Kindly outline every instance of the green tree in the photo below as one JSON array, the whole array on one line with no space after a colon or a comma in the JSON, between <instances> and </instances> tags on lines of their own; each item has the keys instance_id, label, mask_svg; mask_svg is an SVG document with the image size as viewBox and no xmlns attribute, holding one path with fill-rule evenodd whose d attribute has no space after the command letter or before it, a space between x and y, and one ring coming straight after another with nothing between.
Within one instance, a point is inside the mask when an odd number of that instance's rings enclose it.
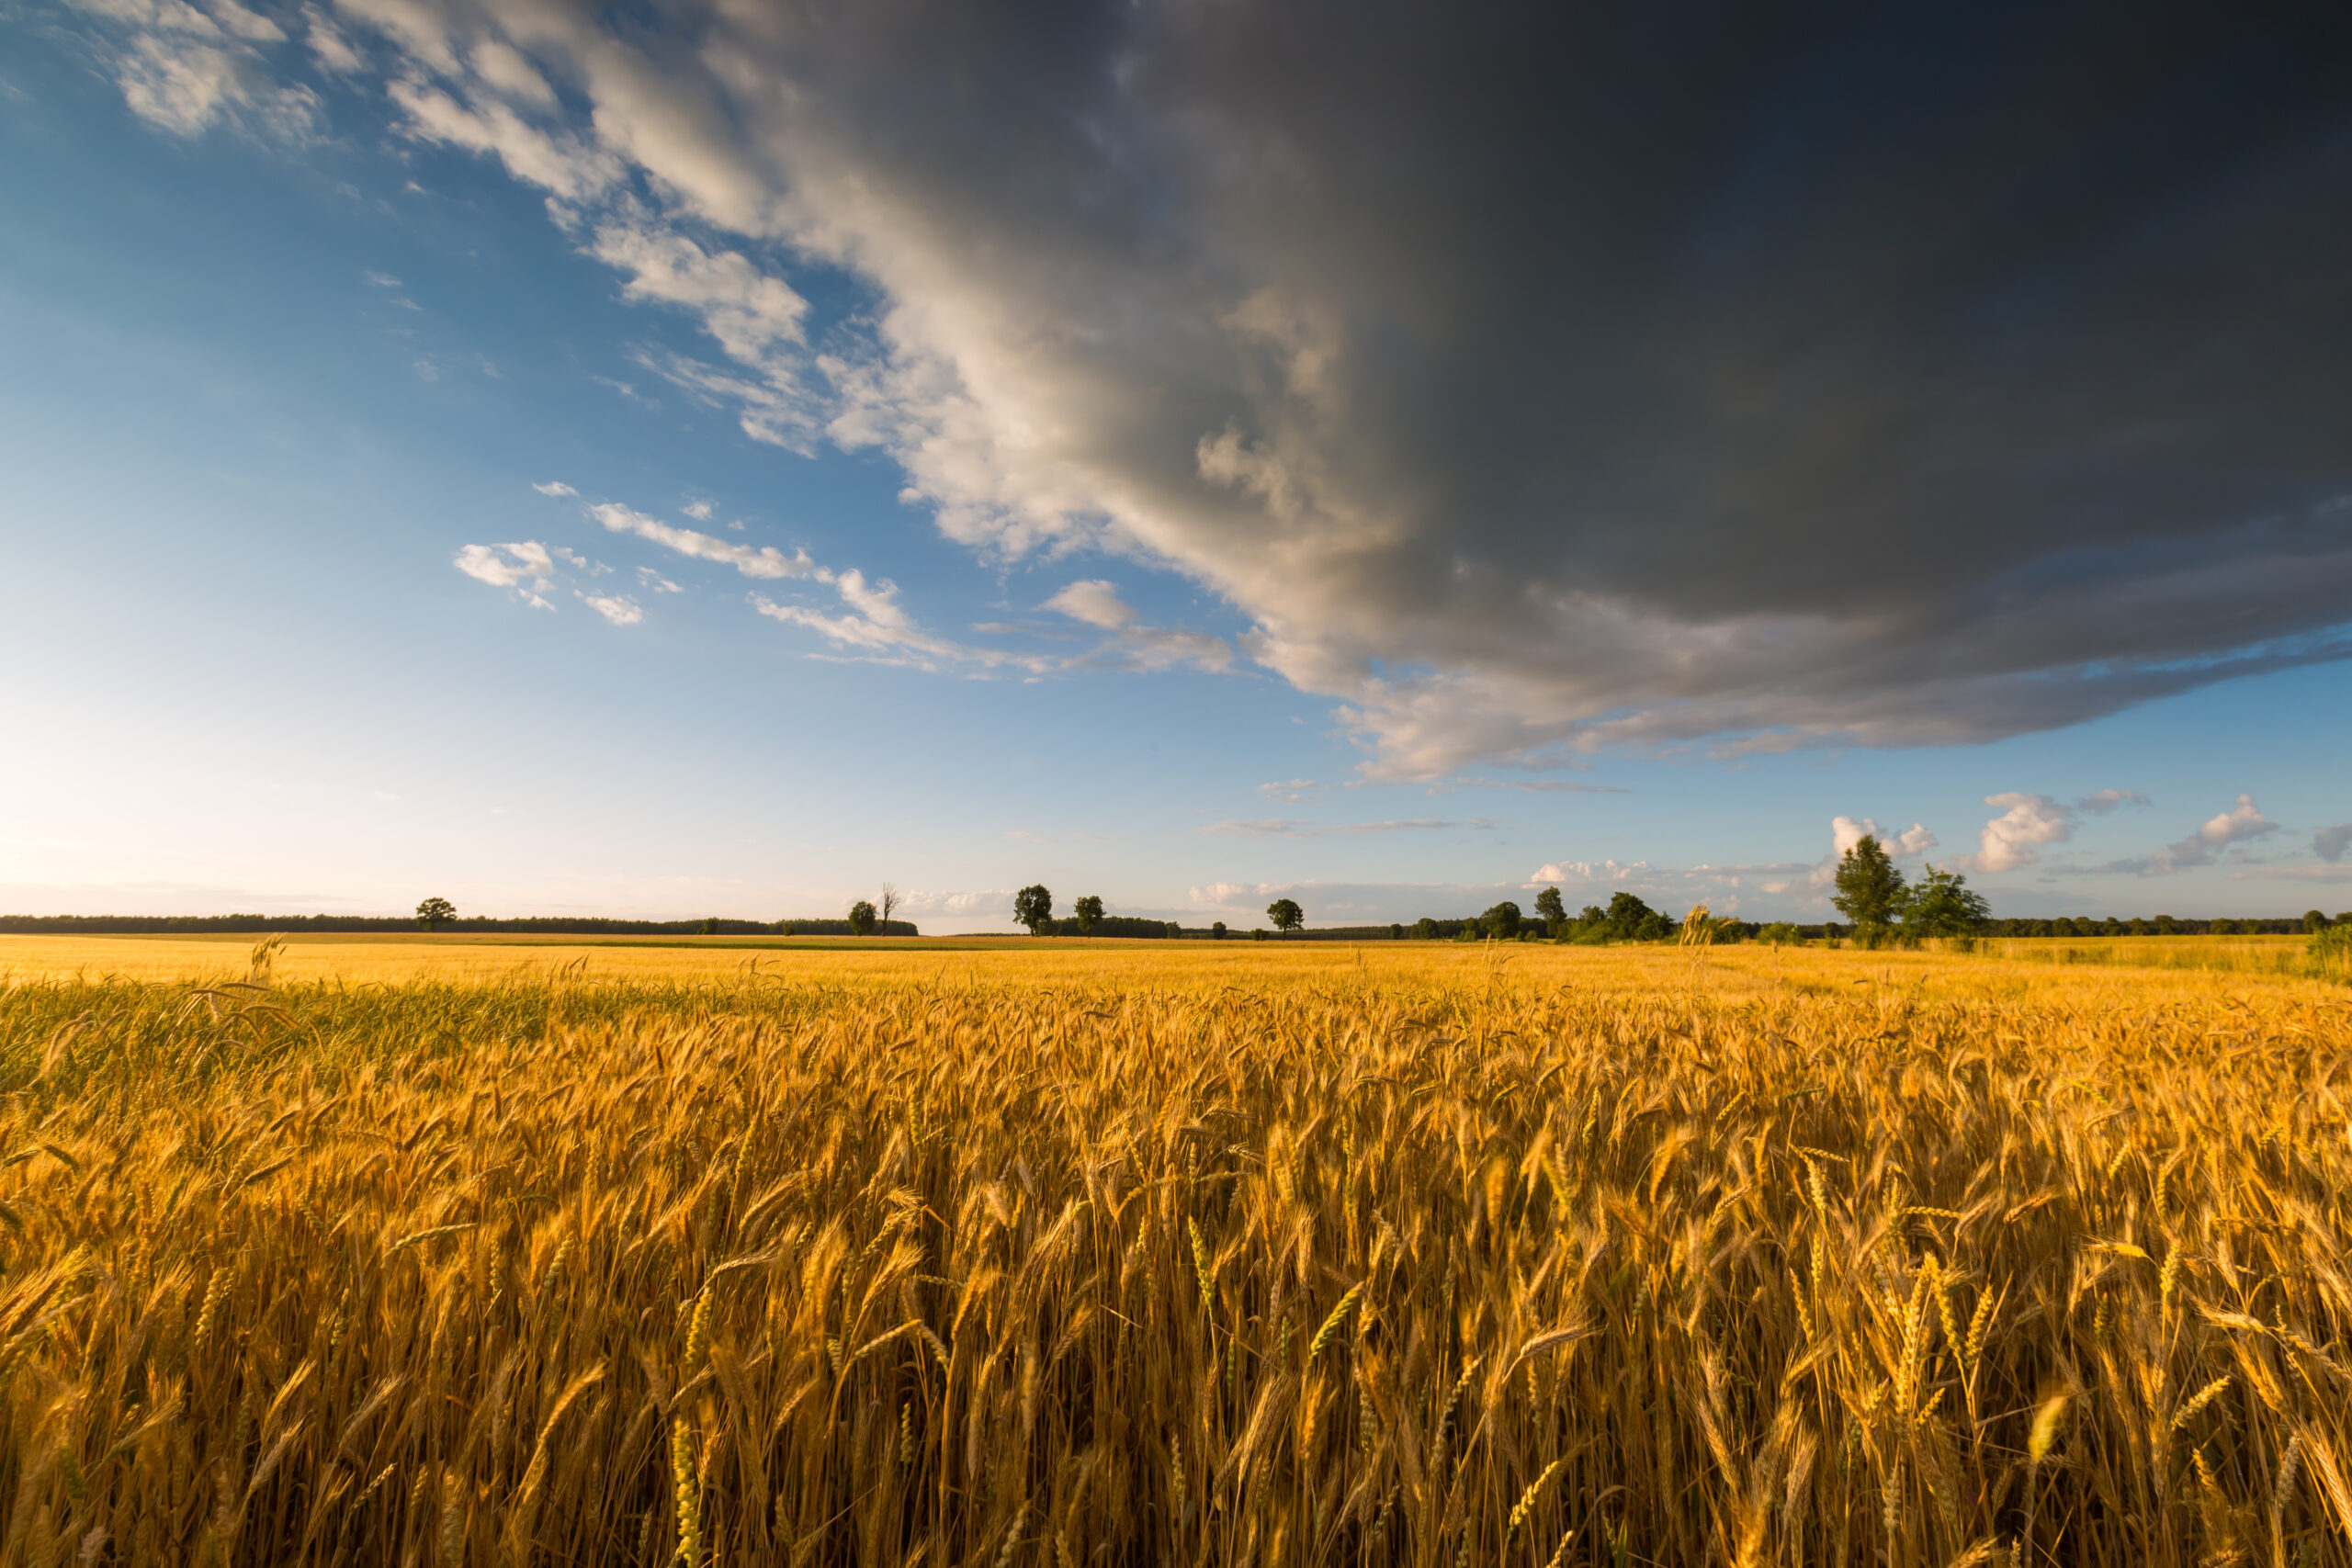
<instances>
[{"instance_id":1,"label":"green tree","mask_svg":"<svg viewBox=\"0 0 2352 1568\"><path fill-rule=\"evenodd\" d=\"M1864 834L1842 857L1836 873L1833 903L1854 924L1856 939L1867 947L1883 940L1905 905L1905 879L1875 835Z\"/></svg>"},{"instance_id":2,"label":"green tree","mask_svg":"<svg viewBox=\"0 0 2352 1568\"><path fill-rule=\"evenodd\" d=\"M1224 921L1214 921L1211 930L1212 940L1224 940L1227 934L1227 929Z\"/></svg>"},{"instance_id":3,"label":"green tree","mask_svg":"<svg viewBox=\"0 0 2352 1568\"><path fill-rule=\"evenodd\" d=\"M863 937L874 934L878 924L876 908L871 901L858 900L852 905L848 912L848 919L854 934Z\"/></svg>"},{"instance_id":4,"label":"green tree","mask_svg":"<svg viewBox=\"0 0 2352 1568\"><path fill-rule=\"evenodd\" d=\"M1436 940L1442 933L1436 919L1422 916L1416 923L1413 932L1418 940Z\"/></svg>"},{"instance_id":5,"label":"green tree","mask_svg":"<svg viewBox=\"0 0 2352 1568\"><path fill-rule=\"evenodd\" d=\"M1549 886L1539 892L1534 901L1535 913L1543 919L1547 936L1557 937L1561 935L1567 920L1564 904L1557 886Z\"/></svg>"},{"instance_id":6,"label":"green tree","mask_svg":"<svg viewBox=\"0 0 2352 1568\"><path fill-rule=\"evenodd\" d=\"M718 933L718 922L716 917L703 919L697 929L698 934L714 935Z\"/></svg>"},{"instance_id":7,"label":"green tree","mask_svg":"<svg viewBox=\"0 0 2352 1568\"><path fill-rule=\"evenodd\" d=\"M1781 921L1765 924L1758 931L1757 940L1775 946L1794 945L1801 941L1801 934L1794 923Z\"/></svg>"},{"instance_id":8,"label":"green tree","mask_svg":"<svg viewBox=\"0 0 2352 1568\"><path fill-rule=\"evenodd\" d=\"M457 912L453 905L446 898L435 897L423 900L416 908L416 918L420 926L428 931L435 929L438 925L455 920Z\"/></svg>"},{"instance_id":9,"label":"green tree","mask_svg":"<svg viewBox=\"0 0 2352 1568\"><path fill-rule=\"evenodd\" d=\"M1485 935L1500 940L1510 940L1518 935L1523 918L1521 908L1514 901L1505 900L1494 905L1480 917L1479 925Z\"/></svg>"},{"instance_id":10,"label":"green tree","mask_svg":"<svg viewBox=\"0 0 2352 1568\"><path fill-rule=\"evenodd\" d=\"M1276 899L1267 907L1266 913L1278 931L1287 932L1300 927L1303 922L1303 911L1296 901L1284 897Z\"/></svg>"},{"instance_id":11,"label":"green tree","mask_svg":"<svg viewBox=\"0 0 2352 1568\"><path fill-rule=\"evenodd\" d=\"M1602 915L1611 937L1622 941L1654 940L1664 922L1661 917L1638 897L1627 892L1612 892L1611 901ZM1644 935L1645 928L1655 934Z\"/></svg>"},{"instance_id":12,"label":"green tree","mask_svg":"<svg viewBox=\"0 0 2352 1568\"><path fill-rule=\"evenodd\" d=\"M1073 904L1073 911L1080 935L1089 934L1104 917L1103 902L1100 897L1089 895L1079 897Z\"/></svg>"},{"instance_id":13,"label":"green tree","mask_svg":"<svg viewBox=\"0 0 2352 1568\"><path fill-rule=\"evenodd\" d=\"M1963 875L1928 865L1925 878L1907 891L1899 912L1906 934L1947 938L1973 935L1989 918L1989 904L1981 895L1967 887Z\"/></svg>"},{"instance_id":14,"label":"green tree","mask_svg":"<svg viewBox=\"0 0 2352 1568\"><path fill-rule=\"evenodd\" d=\"M2302 919L2302 928L2304 932L2313 934L2327 929L2331 923L2327 916L2321 910L2314 908L2306 911Z\"/></svg>"},{"instance_id":15,"label":"green tree","mask_svg":"<svg viewBox=\"0 0 2352 1568\"><path fill-rule=\"evenodd\" d=\"M1052 894L1044 885L1033 885L1018 891L1012 910L1016 922L1026 928L1033 936L1039 934L1052 919Z\"/></svg>"}]
</instances>

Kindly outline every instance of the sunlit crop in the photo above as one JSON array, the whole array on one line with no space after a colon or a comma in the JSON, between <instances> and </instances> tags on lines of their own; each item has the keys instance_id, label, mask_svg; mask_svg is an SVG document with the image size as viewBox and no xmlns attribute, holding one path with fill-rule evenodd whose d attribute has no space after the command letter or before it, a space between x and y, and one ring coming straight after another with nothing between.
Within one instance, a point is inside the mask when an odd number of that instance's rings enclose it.
<instances>
[{"instance_id":1,"label":"sunlit crop","mask_svg":"<svg viewBox=\"0 0 2352 1568\"><path fill-rule=\"evenodd\" d=\"M2309 980L2067 967L1938 953L1185 949L768 957L600 978L573 955L506 955L504 977L300 978L296 948L191 982L28 976L0 995L0 1562L819 1564L2346 1562L2352 1515L2347 991Z\"/></svg>"}]
</instances>

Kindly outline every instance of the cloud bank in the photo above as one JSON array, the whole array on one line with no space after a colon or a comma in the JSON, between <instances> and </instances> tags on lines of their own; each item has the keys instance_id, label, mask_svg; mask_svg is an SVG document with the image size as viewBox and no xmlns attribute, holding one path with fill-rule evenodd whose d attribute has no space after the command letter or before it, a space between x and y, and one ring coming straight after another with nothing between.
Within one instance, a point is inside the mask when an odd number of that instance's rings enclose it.
<instances>
[{"instance_id":1,"label":"cloud bank","mask_svg":"<svg viewBox=\"0 0 2352 1568\"><path fill-rule=\"evenodd\" d=\"M2352 40L2352 11L2156 4L2135 12L2128 51L2098 16L2008 3L1867 17L1820 6L1650 8L1151 1L1015 12L925 0L713 5L644 18L567 0L340 0L331 22L145 0L96 0L130 107L182 135L228 115L307 116L299 72L374 73L409 138L498 158L645 304L697 319L714 357L647 363L764 442L883 451L950 537L997 559L1091 547L1176 569L1250 620L1243 650L1306 692L1329 695L1381 775L1435 779L1475 761L1538 761L1615 743L1763 748L1964 742L2068 724L2200 684L2351 652L2352 400L2352 110L2329 66ZM821 321L786 273L816 265L860 279L872 307Z\"/></svg>"}]
</instances>

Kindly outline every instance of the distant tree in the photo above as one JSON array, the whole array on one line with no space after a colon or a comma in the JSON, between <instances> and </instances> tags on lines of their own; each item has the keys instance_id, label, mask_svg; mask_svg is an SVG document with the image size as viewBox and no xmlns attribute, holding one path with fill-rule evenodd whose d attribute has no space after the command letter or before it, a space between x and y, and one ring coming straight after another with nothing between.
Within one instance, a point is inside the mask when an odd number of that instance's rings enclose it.
<instances>
[{"instance_id":1,"label":"distant tree","mask_svg":"<svg viewBox=\"0 0 2352 1568\"><path fill-rule=\"evenodd\" d=\"M2301 921L2303 931L2307 933L2316 933L2329 928L2332 923L2324 913L2318 909L2314 908L2306 911Z\"/></svg>"},{"instance_id":2,"label":"distant tree","mask_svg":"<svg viewBox=\"0 0 2352 1568\"><path fill-rule=\"evenodd\" d=\"M1073 911L1080 935L1089 934L1104 917L1103 904L1100 896L1082 896L1074 902Z\"/></svg>"},{"instance_id":3,"label":"distant tree","mask_svg":"<svg viewBox=\"0 0 2352 1568\"><path fill-rule=\"evenodd\" d=\"M2154 934L2153 923L2145 918L2135 917L2129 923L2129 932L2136 937Z\"/></svg>"},{"instance_id":4,"label":"distant tree","mask_svg":"<svg viewBox=\"0 0 2352 1568\"><path fill-rule=\"evenodd\" d=\"M2219 918L2211 921L2208 926L2209 934L2224 935L2237 934L2238 923L2230 918Z\"/></svg>"},{"instance_id":5,"label":"distant tree","mask_svg":"<svg viewBox=\"0 0 2352 1568\"><path fill-rule=\"evenodd\" d=\"M1390 935L1392 940L1402 940L1405 931L1404 926L1400 923L1392 923L1390 927Z\"/></svg>"},{"instance_id":6,"label":"distant tree","mask_svg":"<svg viewBox=\"0 0 2352 1568\"><path fill-rule=\"evenodd\" d=\"M1287 932L1300 927L1303 921L1303 912L1296 901L1284 897L1276 899L1267 907L1266 913L1278 931Z\"/></svg>"},{"instance_id":7,"label":"distant tree","mask_svg":"<svg viewBox=\"0 0 2352 1568\"><path fill-rule=\"evenodd\" d=\"M1562 929L1568 921L1560 892L1556 886L1549 886L1539 892L1534 901L1535 913L1544 920L1546 934L1555 937L1563 934Z\"/></svg>"},{"instance_id":8,"label":"distant tree","mask_svg":"<svg viewBox=\"0 0 2352 1568\"><path fill-rule=\"evenodd\" d=\"M1928 864L1924 880L1908 889L1898 910L1906 935L1949 938L1974 934L1989 918L1989 907L1984 897L1967 887L1963 875Z\"/></svg>"},{"instance_id":9,"label":"distant tree","mask_svg":"<svg viewBox=\"0 0 2352 1568\"><path fill-rule=\"evenodd\" d=\"M1514 901L1505 900L1494 905L1480 917L1479 925L1484 934L1501 940L1510 940L1518 935L1523 917L1520 908Z\"/></svg>"},{"instance_id":10,"label":"distant tree","mask_svg":"<svg viewBox=\"0 0 2352 1568\"><path fill-rule=\"evenodd\" d=\"M1211 930L1212 940L1224 940L1228 932L1225 922L1220 920L1213 922Z\"/></svg>"},{"instance_id":11,"label":"distant tree","mask_svg":"<svg viewBox=\"0 0 2352 1568\"><path fill-rule=\"evenodd\" d=\"M1251 936L1254 941L1263 942L1269 940L1269 934L1264 928L1252 928Z\"/></svg>"},{"instance_id":12,"label":"distant tree","mask_svg":"<svg viewBox=\"0 0 2352 1568\"><path fill-rule=\"evenodd\" d=\"M1439 924L1433 918L1422 917L1415 923L1414 931L1416 938L1422 940L1436 940L1441 934Z\"/></svg>"},{"instance_id":13,"label":"distant tree","mask_svg":"<svg viewBox=\"0 0 2352 1568\"><path fill-rule=\"evenodd\" d=\"M1758 931L1757 940L1776 946L1795 945L1802 940L1797 927L1792 922L1781 921L1764 925Z\"/></svg>"},{"instance_id":14,"label":"distant tree","mask_svg":"<svg viewBox=\"0 0 2352 1568\"><path fill-rule=\"evenodd\" d=\"M1904 878L1875 835L1865 834L1844 853L1836 873L1833 904L1854 923L1857 940L1869 946L1883 939L1904 907Z\"/></svg>"},{"instance_id":15,"label":"distant tree","mask_svg":"<svg viewBox=\"0 0 2352 1568\"><path fill-rule=\"evenodd\" d=\"M435 929L438 925L455 920L457 912L450 901L443 897L434 897L423 900L416 908L416 918L420 926L428 931Z\"/></svg>"},{"instance_id":16,"label":"distant tree","mask_svg":"<svg viewBox=\"0 0 2352 1568\"><path fill-rule=\"evenodd\" d=\"M1052 894L1042 885L1033 885L1019 891L1014 900L1013 913L1016 922L1026 928L1033 936L1040 934L1052 919Z\"/></svg>"},{"instance_id":17,"label":"distant tree","mask_svg":"<svg viewBox=\"0 0 2352 1568\"><path fill-rule=\"evenodd\" d=\"M880 929L884 934L888 934L889 923L894 913L901 902L901 897L894 884L885 881L880 887L881 897L879 909Z\"/></svg>"},{"instance_id":18,"label":"distant tree","mask_svg":"<svg viewBox=\"0 0 2352 1568\"><path fill-rule=\"evenodd\" d=\"M1657 940L1664 934L1665 920L1641 898L1628 892L1617 891L1612 893L1611 903L1601 916L1611 937L1623 941L1641 941Z\"/></svg>"},{"instance_id":19,"label":"distant tree","mask_svg":"<svg viewBox=\"0 0 2352 1568\"><path fill-rule=\"evenodd\" d=\"M862 937L874 934L877 925L877 914L874 903L865 900L858 900L852 905L848 913L848 919L854 934Z\"/></svg>"},{"instance_id":20,"label":"distant tree","mask_svg":"<svg viewBox=\"0 0 2352 1568\"><path fill-rule=\"evenodd\" d=\"M718 919L715 917L703 919L697 929L697 934L707 935L718 934Z\"/></svg>"}]
</instances>

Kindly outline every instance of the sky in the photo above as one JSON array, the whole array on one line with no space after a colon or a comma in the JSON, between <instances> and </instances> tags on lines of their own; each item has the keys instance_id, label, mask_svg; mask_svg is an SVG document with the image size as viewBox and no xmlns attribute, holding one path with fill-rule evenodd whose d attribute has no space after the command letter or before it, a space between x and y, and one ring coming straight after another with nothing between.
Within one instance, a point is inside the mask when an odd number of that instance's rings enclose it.
<instances>
[{"instance_id":1,"label":"sky","mask_svg":"<svg viewBox=\"0 0 2352 1568\"><path fill-rule=\"evenodd\" d=\"M1907 866L1960 869L2002 915L2284 915L2352 905L2352 11L2337 6L1425 6L1186 0L1013 5L738 0L622 10L560 0L0 0L0 909L30 913L401 913L435 895L472 914L831 917L890 882L924 931L1005 930L1021 886L1183 923L1253 925L1283 895L1322 925L1461 915L1556 884L1572 908L1625 888L1667 909L1820 920L1838 851L1876 830Z\"/></svg>"}]
</instances>

